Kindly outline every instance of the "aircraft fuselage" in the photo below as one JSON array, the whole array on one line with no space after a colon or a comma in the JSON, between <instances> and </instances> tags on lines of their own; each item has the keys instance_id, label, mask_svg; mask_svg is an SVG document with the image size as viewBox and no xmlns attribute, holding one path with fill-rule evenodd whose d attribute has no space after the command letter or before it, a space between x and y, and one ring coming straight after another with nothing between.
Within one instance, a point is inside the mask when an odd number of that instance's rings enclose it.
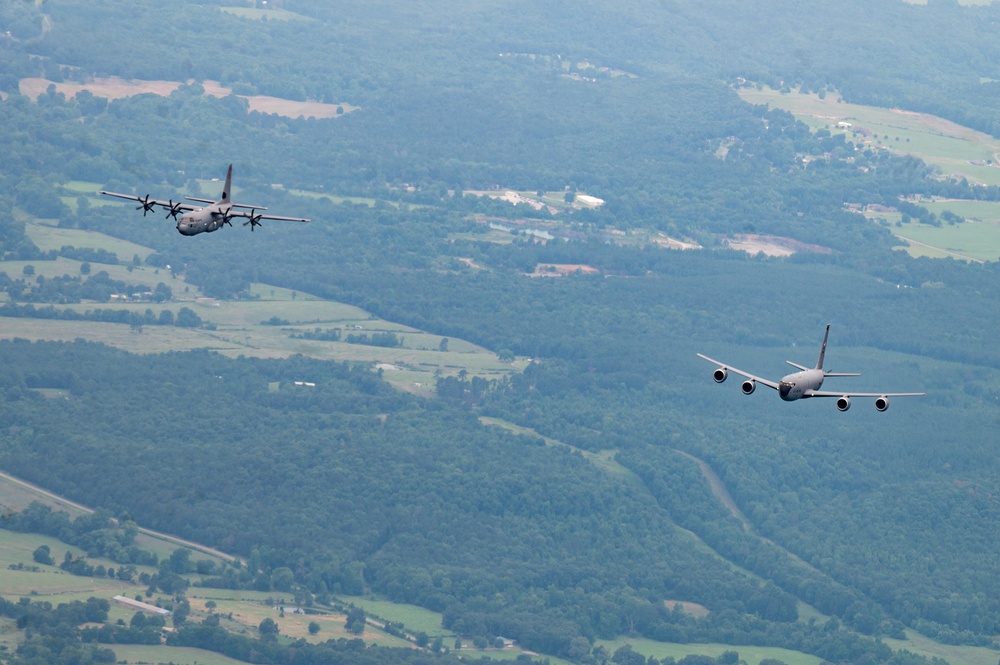
<instances>
[{"instance_id":1,"label":"aircraft fuselage","mask_svg":"<svg viewBox=\"0 0 1000 665\"><path fill-rule=\"evenodd\" d=\"M808 397L805 392L819 390L823 383L824 379L824 373L822 369L808 369L784 376L779 383L778 390L780 398L785 401L793 401L804 397Z\"/></svg>"},{"instance_id":2,"label":"aircraft fuselage","mask_svg":"<svg viewBox=\"0 0 1000 665\"><path fill-rule=\"evenodd\" d=\"M178 216L176 229L183 235L191 236L205 232L213 232L222 227L225 222L230 209L232 205L218 206L214 204L209 206L192 210Z\"/></svg>"}]
</instances>

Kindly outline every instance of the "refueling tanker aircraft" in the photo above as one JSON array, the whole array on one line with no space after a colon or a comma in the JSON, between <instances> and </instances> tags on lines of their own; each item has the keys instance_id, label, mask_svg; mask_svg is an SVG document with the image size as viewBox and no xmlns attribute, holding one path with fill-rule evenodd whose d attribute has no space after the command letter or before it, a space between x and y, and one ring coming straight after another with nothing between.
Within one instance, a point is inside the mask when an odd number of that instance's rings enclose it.
<instances>
[{"instance_id":1,"label":"refueling tanker aircraft","mask_svg":"<svg viewBox=\"0 0 1000 665\"><path fill-rule=\"evenodd\" d=\"M785 376L778 382L758 377L698 353L699 357L718 366L713 373L713 379L718 383L725 382L730 371L746 378L741 386L743 393L749 395L754 392L758 383L777 390L781 400L788 401L816 397L836 397L836 408L843 413L851 407L851 397L874 397L876 411L883 412L889 408L889 397L923 396L927 393L869 393L830 391L820 390L825 378L834 377L860 376L856 373L835 373L822 370L829 332L830 324L827 324L823 342L816 367L812 369L789 361L785 361L800 371Z\"/></svg>"},{"instance_id":2,"label":"refueling tanker aircraft","mask_svg":"<svg viewBox=\"0 0 1000 665\"><path fill-rule=\"evenodd\" d=\"M213 232L225 225L232 225L230 220L235 218L246 219L242 226L250 225L252 232L262 219L309 223L310 219L259 214L257 210L267 210L263 207L237 203L233 203L230 198L232 171L232 163L228 169L223 191L220 199L214 200L191 197L184 198L209 205L197 206L181 202L166 201L151 199L149 195L142 197L105 191L100 191L101 194L140 202L136 210L142 209L144 218L147 212L154 211L157 206L168 211L166 216L176 219L176 228L181 235L191 236L205 232ZM241 209L248 208L250 212Z\"/></svg>"}]
</instances>

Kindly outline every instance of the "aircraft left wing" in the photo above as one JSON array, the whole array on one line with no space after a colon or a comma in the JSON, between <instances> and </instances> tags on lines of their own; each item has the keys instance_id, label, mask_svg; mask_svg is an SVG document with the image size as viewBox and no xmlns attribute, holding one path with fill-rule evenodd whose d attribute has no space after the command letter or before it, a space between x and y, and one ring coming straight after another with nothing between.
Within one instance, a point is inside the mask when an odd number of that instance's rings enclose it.
<instances>
[{"instance_id":1,"label":"aircraft left wing","mask_svg":"<svg viewBox=\"0 0 1000 665\"><path fill-rule=\"evenodd\" d=\"M194 210L196 206L179 202L173 202L172 200L164 201L152 198L148 195L144 197L134 195L118 193L101 190L100 194L139 202L141 204L136 209L143 209L144 215L148 212L152 211L158 206L163 209L168 210L170 214L175 216L180 212Z\"/></svg>"},{"instance_id":2,"label":"aircraft left wing","mask_svg":"<svg viewBox=\"0 0 1000 665\"><path fill-rule=\"evenodd\" d=\"M729 371L749 379L755 383L759 383L773 389L778 390L779 386L778 383L749 373L708 357L698 352L697 356L718 366L718 368L713 376L717 383L724 381Z\"/></svg>"}]
</instances>

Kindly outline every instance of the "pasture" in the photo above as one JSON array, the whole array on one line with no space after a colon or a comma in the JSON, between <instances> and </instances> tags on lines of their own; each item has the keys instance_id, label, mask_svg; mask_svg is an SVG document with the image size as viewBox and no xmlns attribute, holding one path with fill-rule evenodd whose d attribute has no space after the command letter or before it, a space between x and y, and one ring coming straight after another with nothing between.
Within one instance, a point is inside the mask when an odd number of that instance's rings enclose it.
<instances>
[{"instance_id":1,"label":"pasture","mask_svg":"<svg viewBox=\"0 0 1000 665\"><path fill-rule=\"evenodd\" d=\"M917 156L927 163L938 167L944 177L966 178L969 182L1000 186L1000 140L936 116L902 110L844 103L834 91L821 98L815 93L804 94L796 91L785 93L773 89L739 88L738 92L741 98L752 104L763 104L788 111L815 130L825 128L833 134L841 133L858 146ZM851 125L838 127L839 122Z\"/></svg>"},{"instance_id":2,"label":"pasture","mask_svg":"<svg viewBox=\"0 0 1000 665\"><path fill-rule=\"evenodd\" d=\"M633 650L647 657L652 656L658 659L669 657L679 660L688 655L702 655L716 658L726 651L738 651L741 660L750 665L758 665L763 659L778 659L789 665L819 665L823 660L819 657L804 653L776 647L737 646L714 643L694 644L685 644L661 642L647 639L627 638L620 638L613 640L598 640L597 644L601 645L611 654L625 645L631 645Z\"/></svg>"},{"instance_id":3,"label":"pasture","mask_svg":"<svg viewBox=\"0 0 1000 665\"><path fill-rule=\"evenodd\" d=\"M423 632L432 638L442 636L446 641L446 645L451 647L447 640L453 641L456 635L442 627L442 617L441 613L413 605L392 602L364 597L345 596L340 599L364 610L366 614L396 624L402 624L407 633L412 634Z\"/></svg>"},{"instance_id":4,"label":"pasture","mask_svg":"<svg viewBox=\"0 0 1000 665\"><path fill-rule=\"evenodd\" d=\"M836 93L828 93L821 99L817 93L783 92L771 89L740 88L738 92L745 101L786 110L815 130L822 129L846 135L847 140L858 146L915 156L938 168L942 177L965 179L972 183L1000 186L1000 140L935 116L901 110L844 103ZM915 257L948 258L971 261L992 261L1000 259L1000 205L991 202L949 200L945 201L919 201L920 205L937 214L948 211L966 218L966 223L950 225L944 222L940 227L913 222L900 226L901 216L897 213L866 214L871 218L881 218L888 222L894 233L907 244L906 251Z\"/></svg>"},{"instance_id":5,"label":"pasture","mask_svg":"<svg viewBox=\"0 0 1000 665\"><path fill-rule=\"evenodd\" d=\"M258 2L254 1L252 7L220 7L220 10L246 19L265 20L296 21L303 21L310 22L316 20L300 14L281 8L258 8Z\"/></svg>"},{"instance_id":6,"label":"pasture","mask_svg":"<svg viewBox=\"0 0 1000 665\"><path fill-rule=\"evenodd\" d=\"M184 647L132 645L117 645L110 645L117 658L116 663L124 665L245 665L244 661L237 660L217 653L194 648Z\"/></svg>"},{"instance_id":7,"label":"pasture","mask_svg":"<svg viewBox=\"0 0 1000 665\"><path fill-rule=\"evenodd\" d=\"M112 76L104 78L92 78L83 83L61 81L57 82L37 77L29 77L19 80L19 92L35 101L52 86L57 93L71 99L84 89L97 97L113 100L147 93L168 96L184 84L177 81L125 79ZM235 95L247 101L249 112L253 111L293 118L301 117L323 119L330 119L355 111L358 107L345 103L329 103L291 100L261 95ZM233 94L232 89L223 86L217 81L200 81L206 95L217 97L226 97ZM245 9L233 12L246 11L252 12L258 10ZM273 10L267 10L269 16Z\"/></svg>"},{"instance_id":8,"label":"pasture","mask_svg":"<svg viewBox=\"0 0 1000 665\"><path fill-rule=\"evenodd\" d=\"M905 629L906 640L883 638L884 642L895 650L904 650L931 658L941 658L954 665L995 665L998 659L997 650L985 647L947 645L936 642L910 629Z\"/></svg>"},{"instance_id":9,"label":"pasture","mask_svg":"<svg viewBox=\"0 0 1000 665\"><path fill-rule=\"evenodd\" d=\"M966 221L957 223L942 222L939 226L923 224L913 219L903 224L901 213L865 213L868 217L888 224L891 231L907 244L907 251L914 256L926 256L932 258L949 258L977 262L1000 260L1000 203L987 201L943 200L919 201L919 205L938 215L949 212L961 217Z\"/></svg>"},{"instance_id":10,"label":"pasture","mask_svg":"<svg viewBox=\"0 0 1000 665\"><path fill-rule=\"evenodd\" d=\"M25 226L26 234L42 252L59 249L64 246L108 251L115 254L122 261L129 261L135 256L144 259L154 252L151 249L97 232L78 229L60 228L51 222L28 221Z\"/></svg>"},{"instance_id":11,"label":"pasture","mask_svg":"<svg viewBox=\"0 0 1000 665\"><path fill-rule=\"evenodd\" d=\"M128 324L31 318L4 318L0 339L16 338L70 342L79 339L103 343L135 353L159 353L207 348L231 357L283 358L296 354L327 360L367 363L397 389L432 396L436 377L456 375L463 371L474 377L499 378L524 369L527 359L502 363L492 351L460 339L450 338L442 345L444 337L375 317L360 308L265 284L253 284L250 288L251 300L223 301L202 297L198 288L166 269L140 264L110 265L91 262L90 276L105 270L111 279L151 290L161 283L169 287L174 297L168 302L156 303L141 299L55 305L59 308L84 312L104 309L132 311L143 315L149 309L157 318L163 309L177 313L181 307L188 307L210 326L199 328L147 325L136 331ZM106 250L124 259L149 256L151 249L95 232L60 228L49 223L26 219L26 230L33 242L44 250L72 246ZM0 261L0 272L32 284L41 276L47 280L65 276L87 278L81 271L82 262L59 257L54 260ZM363 339L393 333L402 343L398 346L378 346ZM335 329L340 331L340 341L308 340L309 335ZM347 335L356 335L355 343L347 342ZM32 303L43 308L48 303Z\"/></svg>"}]
</instances>

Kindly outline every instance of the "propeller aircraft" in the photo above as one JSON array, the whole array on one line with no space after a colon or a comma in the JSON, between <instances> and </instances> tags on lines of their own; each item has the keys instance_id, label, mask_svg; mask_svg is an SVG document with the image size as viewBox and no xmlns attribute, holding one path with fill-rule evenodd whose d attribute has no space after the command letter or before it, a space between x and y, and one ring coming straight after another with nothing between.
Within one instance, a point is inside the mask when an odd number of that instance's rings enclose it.
<instances>
[{"instance_id":1,"label":"propeller aircraft","mask_svg":"<svg viewBox=\"0 0 1000 665\"><path fill-rule=\"evenodd\" d=\"M139 202L135 210L143 210L143 216L159 207L168 211L166 217L173 217L176 221L176 228L182 235L191 236L206 232L213 232L227 225L232 226L231 219L246 219L242 226L250 226L251 231L261 224L261 219L309 223L311 219L261 214L257 212L268 210L264 207L232 202L230 198L232 174L232 165L230 163L221 197L217 200L184 197L188 200L208 204L201 207L186 203L153 199L148 194L143 197L100 190L100 194Z\"/></svg>"}]
</instances>

